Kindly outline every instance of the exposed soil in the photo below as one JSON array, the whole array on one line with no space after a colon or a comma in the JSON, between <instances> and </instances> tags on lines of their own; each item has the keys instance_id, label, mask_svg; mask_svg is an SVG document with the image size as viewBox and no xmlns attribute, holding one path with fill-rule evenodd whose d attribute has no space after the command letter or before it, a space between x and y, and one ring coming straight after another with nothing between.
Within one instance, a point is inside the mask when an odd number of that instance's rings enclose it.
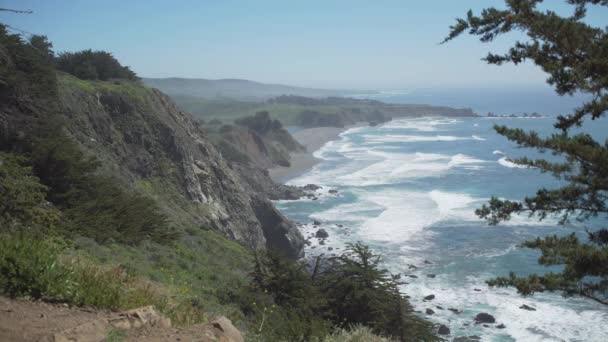
<instances>
[{"instance_id":1,"label":"exposed soil","mask_svg":"<svg viewBox=\"0 0 608 342\"><path fill-rule=\"evenodd\" d=\"M171 327L163 318L154 312L146 312L146 307L141 311L134 310L122 313L95 309L71 307L64 304L55 304L38 301L34 302L20 299L10 299L0 296L0 341L20 342L25 341L65 342L70 341L83 341L92 342L105 340L112 334L127 326L121 335L123 341L150 341L154 342L169 341L189 341L210 342L214 341L231 342L242 342L243 338L238 330L226 318L221 317L205 324L199 324L184 328Z\"/></svg>"}]
</instances>

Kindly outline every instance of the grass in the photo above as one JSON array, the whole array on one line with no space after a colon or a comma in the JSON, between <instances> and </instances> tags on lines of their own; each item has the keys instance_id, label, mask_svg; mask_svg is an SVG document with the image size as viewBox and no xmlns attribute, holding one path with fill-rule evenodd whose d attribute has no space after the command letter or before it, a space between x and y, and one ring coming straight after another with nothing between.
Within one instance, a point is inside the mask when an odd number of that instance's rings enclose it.
<instances>
[{"instance_id":1,"label":"grass","mask_svg":"<svg viewBox=\"0 0 608 342\"><path fill-rule=\"evenodd\" d=\"M73 249L58 241L40 239L21 235L0 235L0 293L12 297L27 297L114 310L126 310L152 304L179 326L184 326L207 321L210 314L225 314L238 321L244 319L237 307L224 303L221 299L227 288L243 286L246 281L247 260L249 256L244 247L230 242L215 233L205 231L190 239L195 247L190 248L184 244L177 244L172 247L148 244L142 249L123 245L100 246L91 240L77 241ZM92 257L85 250L98 255Z\"/></svg>"},{"instance_id":2,"label":"grass","mask_svg":"<svg viewBox=\"0 0 608 342\"><path fill-rule=\"evenodd\" d=\"M182 109L191 113L196 117L204 120L208 122L214 119L220 120L225 124L233 123L235 119L251 116L260 111L268 111L273 119L278 119L285 125L289 126L297 124L296 116L304 110L315 110L325 114L335 114L341 112L342 108L338 106L322 105L324 106L310 106L295 104L291 104L275 103L271 104L260 102L249 102L226 99L207 99L192 97L181 97L177 96L173 98Z\"/></svg>"},{"instance_id":3,"label":"grass","mask_svg":"<svg viewBox=\"0 0 608 342\"><path fill-rule=\"evenodd\" d=\"M57 72L59 89L64 89L70 92L78 91L82 91L90 93L103 92L107 92L118 93L122 95L127 95L132 99L142 102L148 96L152 93L152 89L144 86L136 81L122 80L110 81L88 80L84 80L63 72Z\"/></svg>"},{"instance_id":4,"label":"grass","mask_svg":"<svg viewBox=\"0 0 608 342\"><path fill-rule=\"evenodd\" d=\"M355 326L348 330L342 329L337 331L330 335L326 336L323 340L318 342L393 342L394 340L376 335L368 328L363 326Z\"/></svg>"},{"instance_id":5,"label":"grass","mask_svg":"<svg viewBox=\"0 0 608 342\"><path fill-rule=\"evenodd\" d=\"M239 289L248 283L247 274L251 267L252 256L246 248L227 239L215 232L198 228L188 229L189 234L180 241L171 246L160 245L146 242L139 246L133 247L119 244L101 245L89 239L76 239L75 246L93 256L97 262L109 264L119 264L124 269L147 278L156 283L161 284L168 291L170 302L185 303L178 309L172 310L171 318L185 324L194 322L187 311L193 309L203 311L211 315L222 314L237 322L242 321L243 317L238 307L226 300L229 291ZM181 314L185 317L175 317Z\"/></svg>"}]
</instances>

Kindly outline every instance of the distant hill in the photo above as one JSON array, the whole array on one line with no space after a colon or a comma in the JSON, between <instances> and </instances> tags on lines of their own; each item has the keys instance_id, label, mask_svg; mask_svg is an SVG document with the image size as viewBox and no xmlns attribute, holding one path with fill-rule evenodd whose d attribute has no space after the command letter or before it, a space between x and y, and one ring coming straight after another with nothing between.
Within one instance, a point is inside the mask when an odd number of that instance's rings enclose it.
<instances>
[{"instance_id":1,"label":"distant hill","mask_svg":"<svg viewBox=\"0 0 608 342\"><path fill-rule=\"evenodd\" d=\"M210 99L231 99L245 101L263 101L275 97L283 95L293 95L316 98L336 96L343 96L356 92L352 90L334 90L307 88L293 86L274 84L267 84L247 80L235 79L224 79L216 80L181 78L143 78L143 82L150 87L156 88L169 95L175 97L192 97ZM373 91L363 91L363 93L376 93Z\"/></svg>"}]
</instances>

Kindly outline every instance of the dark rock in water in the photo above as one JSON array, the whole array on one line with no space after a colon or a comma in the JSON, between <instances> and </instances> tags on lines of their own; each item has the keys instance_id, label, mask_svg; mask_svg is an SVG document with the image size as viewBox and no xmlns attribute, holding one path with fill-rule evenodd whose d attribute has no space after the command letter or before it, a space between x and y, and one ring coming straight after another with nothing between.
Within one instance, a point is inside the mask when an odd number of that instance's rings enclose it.
<instances>
[{"instance_id":1,"label":"dark rock in water","mask_svg":"<svg viewBox=\"0 0 608 342\"><path fill-rule=\"evenodd\" d=\"M435 278L437 276L434 274L427 274L427 277L431 278Z\"/></svg>"},{"instance_id":2,"label":"dark rock in water","mask_svg":"<svg viewBox=\"0 0 608 342\"><path fill-rule=\"evenodd\" d=\"M486 328L490 326L487 324L483 324L483 327L487 327Z\"/></svg>"},{"instance_id":3,"label":"dark rock in water","mask_svg":"<svg viewBox=\"0 0 608 342\"><path fill-rule=\"evenodd\" d=\"M418 267L412 264L408 264L408 268L411 269L418 269Z\"/></svg>"},{"instance_id":4,"label":"dark rock in water","mask_svg":"<svg viewBox=\"0 0 608 342\"><path fill-rule=\"evenodd\" d=\"M316 249L316 246L312 246L311 249Z\"/></svg>"},{"instance_id":5,"label":"dark rock in water","mask_svg":"<svg viewBox=\"0 0 608 342\"><path fill-rule=\"evenodd\" d=\"M332 251L333 249L333 247L328 247L328 251Z\"/></svg>"},{"instance_id":6,"label":"dark rock in water","mask_svg":"<svg viewBox=\"0 0 608 342\"><path fill-rule=\"evenodd\" d=\"M392 277L394 280L398 280L401 279L401 274L394 274L396 275L392 275Z\"/></svg>"},{"instance_id":7,"label":"dark rock in water","mask_svg":"<svg viewBox=\"0 0 608 342\"><path fill-rule=\"evenodd\" d=\"M321 225L321 222L317 220L314 220L313 222L313 226L314 225L318 226Z\"/></svg>"},{"instance_id":8,"label":"dark rock in water","mask_svg":"<svg viewBox=\"0 0 608 342\"><path fill-rule=\"evenodd\" d=\"M435 295L433 294L426 296L422 299L425 301L429 301L435 299Z\"/></svg>"},{"instance_id":9,"label":"dark rock in water","mask_svg":"<svg viewBox=\"0 0 608 342\"><path fill-rule=\"evenodd\" d=\"M482 290L478 288L474 288L474 291L478 292L482 291Z\"/></svg>"},{"instance_id":10,"label":"dark rock in water","mask_svg":"<svg viewBox=\"0 0 608 342\"><path fill-rule=\"evenodd\" d=\"M321 228L315 233L315 237L320 239L324 239L329 237L329 235L326 230Z\"/></svg>"},{"instance_id":11,"label":"dark rock in water","mask_svg":"<svg viewBox=\"0 0 608 342\"><path fill-rule=\"evenodd\" d=\"M443 324L439 326L438 333L440 335L449 335L451 332L449 328L445 325L443 325Z\"/></svg>"},{"instance_id":12,"label":"dark rock in water","mask_svg":"<svg viewBox=\"0 0 608 342\"><path fill-rule=\"evenodd\" d=\"M441 306L438 306L437 304L436 308L440 310L444 310L445 309Z\"/></svg>"},{"instance_id":13,"label":"dark rock in water","mask_svg":"<svg viewBox=\"0 0 608 342\"><path fill-rule=\"evenodd\" d=\"M319 245L325 245L325 240L323 239L319 241Z\"/></svg>"},{"instance_id":14,"label":"dark rock in water","mask_svg":"<svg viewBox=\"0 0 608 342\"><path fill-rule=\"evenodd\" d=\"M431 264L433 263L425 259L424 262L426 264Z\"/></svg>"},{"instance_id":15,"label":"dark rock in water","mask_svg":"<svg viewBox=\"0 0 608 342\"><path fill-rule=\"evenodd\" d=\"M418 278L418 276L414 275L407 275L408 277L413 278Z\"/></svg>"},{"instance_id":16,"label":"dark rock in water","mask_svg":"<svg viewBox=\"0 0 608 342\"><path fill-rule=\"evenodd\" d=\"M316 200L314 201L318 200L318 197L313 197L312 200Z\"/></svg>"},{"instance_id":17,"label":"dark rock in water","mask_svg":"<svg viewBox=\"0 0 608 342\"><path fill-rule=\"evenodd\" d=\"M345 227L341 224L336 225L340 228L341 228Z\"/></svg>"},{"instance_id":18,"label":"dark rock in water","mask_svg":"<svg viewBox=\"0 0 608 342\"><path fill-rule=\"evenodd\" d=\"M500 324L495 327L498 329L504 329L507 327L503 324Z\"/></svg>"},{"instance_id":19,"label":"dark rock in water","mask_svg":"<svg viewBox=\"0 0 608 342\"><path fill-rule=\"evenodd\" d=\"M454 308L448 308L448 310L454 312L452 313L458 314L462 313L462 311Z\"/></svg>"},{"instance_id":20,"label":"dark rock in water","mask_svg":"<svg viewBox=\"0 0 608 342\"><path fill-rule=\"evenodd\" d=\"M310 240L307 239L305 242L306 245L309 246L312 244Z\"/></svg>"},{"instance_id":21,"label":"dark rock in water","mask_svg":"<svg viewBox=\"0 0 608 342\"><path fill-rule=\"evenodd\" d=\"M281 251L291 258L300 258L304 256L304 240L297 228L292 222L287 220L274 206L272 202L261 198L252 198L251 207L261 225L262 231L266 239L266 244L269 249L273 249Z\"/></svg>"},{"instance_id":22,"label":"dark rock in water","mask_svg":"<svg viewBox=\"0 0 608 342\"><path fill-rule=\"evenodd\" d=\"M307 184L306 186L302 187L304 190L312 191L315 191L321 188L321 187L314 184Z\"/></svg>"},{"instance_id":23,"label":"dark rock in water","mask_svg":"<svg viewBox=\"0 0 608 342\"><path fill-rule=\"evenodd\" d=\"M525 304L523 304L523 305L519 307L521 309L531 311L536 311L536 309L532 307Z\"/></svg>"},{"instance_id":24,"label":"dark rock in water","mask_svg":"<svg viewBox=\"0 0 608 342\"><path fill-rule=\"evenodd\" d=\"M481 341L481 339L479 336L473 335L471 336L465 336L457 337L452 340L452 342L474 342Z\"/></svg>"},{"instance_id":25,"label":"dark rock in water","mask_svg":"<svg viewBox=\"0 0 608 342\"><path fill-rule=\"evenodd\" d=\"M427 308L425 312L426 312L427 315L432 315L436 313L432 310L433 309L428 308Z\"/></svg>"},{"instance_id":26,"label":"dark rock in water","mask_svg":"<svg viewBox=\"0 0 608 342\"><path fill-rule=\"evenodd\" d=\"M475 318L475 320L477 324L484 323L495 323L496 320L495 320L494 316L491 315L487 313L479 313Z\"/></svg>"},{"instance_id":27,"label":"dark rock in water","mask_svg":"<svg viewBox=\"0 0 608 342\"><path fill-rule=\"evenodd\" d=\"M334 189L332 189L328 191L328 193L333 194L337 194L338 192L338 190Z\"/></svg>"},{"instance_id":28,"label":"dark rock in water","mask_svg":"<svg viewBox=\"0 0 608 342\"><path fill-rule=\"evenodd\" d=\"M405 294L404 298L408 299L412 297L408 295L406 295Z\"/></svg>"}]
</instances>

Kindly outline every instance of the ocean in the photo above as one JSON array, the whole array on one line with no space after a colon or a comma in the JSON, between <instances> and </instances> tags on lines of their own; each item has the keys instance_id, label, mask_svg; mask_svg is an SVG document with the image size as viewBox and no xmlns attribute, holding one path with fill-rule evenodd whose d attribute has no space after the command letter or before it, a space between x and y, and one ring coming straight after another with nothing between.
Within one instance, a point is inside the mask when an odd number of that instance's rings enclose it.
<instances>
[{"instance_id":1,"label":"ocean","mask_svg":"<svg viewBox=\"0 0 608 342\"><path fill-rule=\"evenodd\" d=\"M523 214L496 226L489 226L473 213L492 196L515 200L534 193L540 187L554 188L561 183L547 174L511 163L508 159L524 155L539 156L537 151L519 148L492 130L494 123L535 130L544 135L552 134L553 117L532 119L516 118L453 118L431 117L416 119L398 119L376 127L359 127L342 132L340 140L329 142L313 154L323 160L307 173L290 180L288 184L300 185L315 184L322 186L318 200L277 201L277 207L288 217L303 224L302 233L306 238L315 233L312 221L318 220L330 236L322 246L314 237L306 250L307 256L339 254L349 242L362 241L383 257L386 268L407 282L402 289L418 312L424 316L427 308L435 312L427 317L435 323L448 325L452 337L477 335L484 341L605 341L608 334L608 311L605 306L581 298L564 298L559 294L545 293L523 298L512 288L489 288L484 281L513 271L521 275L558 270L537 265L538 252L517 247L522 241L552 234L584 233L586 227L592 228L600 222L575 222L560 226L556 217L540 221ZM469 103L453 102L447 92L430 93L425 103L471 107L478 112L490 111L502 114L536 112L554 115L556 108L565 112L577 104L571 98L527 96L530 106L522 105L517 96L497 91L476 99L475 94L462 95ZM404 92L381 94L383 101L398 103L421 103L419 96ZM584 126L584 130L601 139L606 139L608 120L598 120ZM474 316L484 311L496 317L496 323L487 327L474 324ZM435 300L424 302L422 297L435 294ZM536 311L519 309L524 304L533 307ZM505 329L496 328L504 323Z\"/></svg>"}]
</instances>

